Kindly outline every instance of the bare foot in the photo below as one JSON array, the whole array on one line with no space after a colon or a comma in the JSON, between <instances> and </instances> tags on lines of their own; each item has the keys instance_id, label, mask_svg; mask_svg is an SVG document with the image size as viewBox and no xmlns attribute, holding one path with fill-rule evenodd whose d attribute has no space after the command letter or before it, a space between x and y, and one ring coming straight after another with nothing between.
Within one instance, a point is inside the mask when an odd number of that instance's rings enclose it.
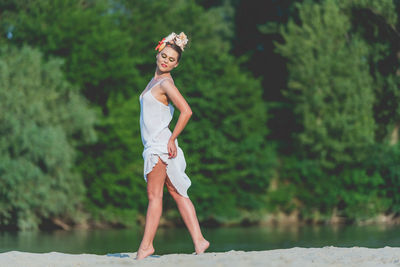
<instances>
[{"instance_id":1,"label":"bare foot","mask_svg":"<svg viewBox=\"0 0 400 267\"><path fill-rule=\"evenodd\" d=\"M202 253L209 247L210 243L206 240L203 238L204 239L200 241L195 244L195 248L196 254L200 254Z\"/></svg>"},{"instance_id":2,"label":"bare foot","mask_svg":"<svg viewBox=\"0 0 400 267\"><path fill-rule=\"evenodd\" d=\"M135 259L138 260L142 259L148 256L153 254L155 250L154 250L153 246L149 246L149 247L145 249L139 248L137 252L137 254Z\"/></svg>"}]
</instances>

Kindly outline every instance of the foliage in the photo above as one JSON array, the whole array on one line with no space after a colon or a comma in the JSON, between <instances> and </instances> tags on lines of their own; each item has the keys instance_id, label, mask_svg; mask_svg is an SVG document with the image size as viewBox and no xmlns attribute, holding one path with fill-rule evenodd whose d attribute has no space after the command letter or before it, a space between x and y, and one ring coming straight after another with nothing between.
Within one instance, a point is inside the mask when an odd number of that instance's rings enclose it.
<instances>
[{"instance_id":1,"label":"foliage","mask_svg":"<svg viewBox=\"0 0 400 267\"><path fill-rule=\"evenodd\" d=\"M379 2L359 0L352 5L342 3L344 11L348 13L351 17L353 27L353 31L363 38L368 43L369 49L369 54L368 58L370 67L371 77L373 78L374 98L374 118L377 126L375 132L375 138L377 142L386 142L397 143L396 136L398 130L400 118L400 76L398 72L398 67L400 63L399 51L400 35L395 27L399 20L395 7L395 3L391 0L387 0Z\"/></svg>"},{"instance_id":2,"label":"foliage","mask_svg":"<svg viewBox=\"0 0 400 267\"><path fill-rule=\"evenodd\" d=\"M399 1L388 0L376 1L368 0L272 1L264 13L258 3L236 0L217 1L185 0L172 1L110 0L0 0L1 33L0 44L5 47L1 54L2 95L3 115L0 170L2 182L0 219L2 225L18 225L22 229L37 227L44 219L66 216L82 208L82 202L94 221L131 225L146 211L147 203L139 125L139 95L155 72L156 43L172 31L184 31L190 39L179 66L172 74L176 85L195 113L178 139L187 160L187 172L192 181L189 194L195 204L201 222L237 222L266 209L290 212L300 209L302 218L326 218L333 213L353 220L364 219L383 212L400 213L400 199L396 196L400 186L398 135L400 129L399 42ZM164 207L168 218L179 222L177 208L171 198L167 198ZM281 154L278 166L274 143L279 143ZM93 110L100 111L95 126ZM97 136L96 143L88 143L94 136L93 126ZM91 105L91 110L79 94L83 94ZM171 130L180 113L176 110ZM28 190L34 186L38 191Z\"/></svg>"},{"instance_id":3,"label":"foliage","mask_svg":"<svg viewBox=\"0 0 400 267\"><path fill-rule=\"evenodd\" d=\"M371 156L365 163L365 169L369 172L377 172L385 181L379 186L380 194L386 198L389 203L387 212L396 214L400 214L400 196L398 193L400 190L400 165L398 164L400 159L400 144L391 146L375 145L368 151Z\"/></svg>"},{"instance_id":4,"label":"foliage","mask_svg":"<svg viewBox=\"0 0 400 267\"><path fill-rule=\"evenodd\" d=\"M285 43L277 46L279 52L289 59L288 68L290 73L286 95L295 105L294 111L303 128L296 134L298 146L304 157L319 160L324 168L332 169L341 165L363 160L362 156L363 148L374 142L374 122L372 114L373 93L367 60L368 50L367 45L356 36L349 36L350 21L340 10L334 1L326 1L322 4L304 3L299 10L299 16L302 22L301 26L296 24L292 21L288 23L287 29L282 32Z\"/></svg>"},{"instance_id":5,"label":"foliage","mask_svg":"<svg viewBox=\"0 0 400 267\"><path fill-rule=\"evenodd\" d=\"M273 192L270 199L271 203L278 205L285 209L293 209L293 205L300 209L303 216L311 218L315 213L330 214L336 210L340 215L352 220L364 219L387 211L398 212L398 200L393 198L394 191L399 189L397 168L393 160L388 160L384 163L382 159L397 158L395 150L389 147L390 131L398 124L399 81L393 52L397 49L388 33L391 25L397 21L392 1L343 1L327 0L316 3L309 0L297 5L300 23L290 22L280 29L284 42L277 45L277 51L288 59L288 88L285 93L288 100L292 103L297 122L302 127L294 134L297 150L294 154L284 159L278 189ZM289 190L291 196L283 199L280 195ZM365 16L371 18L368 22Z\"/></svg>"},{"instance_id":6,"label":"foliage","mask_svg":"<svg viewBox=\"0 0 400 267\"><path fill-rule=\"evenodd\" d=\"M2 45L0 52L0 103L2 111L0 117L0 206L0 226L22 229L36 229L43 220L59 216L66 217L74 212L77 205L81 204L85 190L80 175L73 171L76 153L74 147L86 141L94 140L93 126L96 115L88 108L87 103L65 79L61 69L63 60L57 59L50 59L47 63L42 59L42 55L38 50L25 46L19 50L10 46Z\"/></svg>"},{"instance_id":7,"label":"foliage","mask_svg":"<svg viewBox=\"0 0 400 267\"><path fill-rule=\"evenodd\" d=\"M46 0L34 0L32 1L18 1L14 3L14 11L10 6L3 11L4 23L12 30L13 36L10 41L19 46L25 43L35 47L39 47L46 57L51 55L61 57L65 59L63 70L68 81L76 85L90 101L104 107L109 94L116 91L121 91L127 94L131 91L133 81L139 75L134 62L129 55L129 50L132 46L132 37L120 30L118 21L120 13L111 9L107 1Z\"/></svg>"},{"instance_id":8,"label":"foliage","mask_svg":"<svg viewBox=\"0 0 400 267\"><path fill-rule=\"evenodd\" d=\"M228 5L205 10L193 1L95 1L56 0L52 1L31 1L27 6L19 6L19 12L6 12L7 22L15 27L12 42L20 45L25 42L40 47L45 54L63 56L66 60L64 70L69 81L79 86L84 94L103 111L104 115L96 126L98 143L80 146L79 170L83 176L87 190L87 206L96 213L113 220L113 213L105 210L118 209L145 212L147 203L143 170L142 147L139 130L139 104L138 97L155 70L155 46L160 39L173 31L185 31L190 40L181 60L181 64L173 75L177 86L190 104L194 114L187 127L178 139L188 162L187 171L194 184L188 192L194 200L200 219L223 221L238 218L240 209L256 210L262 208L275 158L273 146L264 142L268 132L266 126L266 107L262 99L262 89L259 82L237 65L241 62L229 54L231 46L230 41L233 35L233 26L224 16L229 13L232 18L232 9ZM166 209L176 209L175 204L168 198ZM154 10L164 10L154 17ZM175 121L179 113L177 109Z\"/></svg>"}]
</instances>

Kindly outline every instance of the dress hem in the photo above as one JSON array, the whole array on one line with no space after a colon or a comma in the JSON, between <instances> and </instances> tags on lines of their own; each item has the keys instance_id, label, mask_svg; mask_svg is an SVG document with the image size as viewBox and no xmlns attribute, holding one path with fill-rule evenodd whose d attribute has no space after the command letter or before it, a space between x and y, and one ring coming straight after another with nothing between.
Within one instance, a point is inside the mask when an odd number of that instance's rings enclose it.
<instances>
[{"instance_id":1,"label":"dress hem","mask_svg":"<svg viewBox=\"0 0 400 267\"><path fill-rule=\"evenodd\" d=\"M168 177L171 182L171 183L179 194L184 197L189 198L189 197L187 194L187 190L186 188L185 193L180 192L180 191L174 182L173 179L169 178L171 177L168 172L169 162L168 164L167 160L163 159L162 156L166 156L167 155L151 154L149 159L147 159L152 161L152 162L150 170L144 173L144 178L147 184L147 175L153 170L155 166L158 162L158 160L160 160L164 163L166 164L166 172ZM153 161L151 160L153 155L155 155L157 160L155 161Z\"/></svg>"}]
</instances>

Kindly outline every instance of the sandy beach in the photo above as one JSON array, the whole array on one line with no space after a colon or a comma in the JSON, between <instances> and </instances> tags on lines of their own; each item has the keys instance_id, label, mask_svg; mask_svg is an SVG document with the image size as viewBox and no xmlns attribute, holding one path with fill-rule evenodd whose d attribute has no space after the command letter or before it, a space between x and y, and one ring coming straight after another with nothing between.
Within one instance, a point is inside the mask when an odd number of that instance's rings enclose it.
<instances>
[{"instance_id":1,"label":"sandy beach","mask_svg":"<svg viewBox=\"0 0 400 267\"><path fill-rule=\"evenodd\" d=\"M302 248L296 247L289 249L281 249L265 251L253 251L249 252L239 251L218 252L216 253L210 252L199 255L189 254L178 254L156 255L139 261L133 260L137 253L123 252L120 253L130 256L122 258L113 256L89 254L68 254L56 252L44 253L32 253L15 251L5 252L0 254L0 266L9 267L41 267L64 266L77 267L86 266L90 267L109 266L161 266L165 267L170 266L188 266L192 267L217 266L295 266L303 267L308 266L358 266L395 266L400 267L400 248L387 247L374 249L360 247L344 248L333 247L313 248Z\"/></svg>"}]
</instances>

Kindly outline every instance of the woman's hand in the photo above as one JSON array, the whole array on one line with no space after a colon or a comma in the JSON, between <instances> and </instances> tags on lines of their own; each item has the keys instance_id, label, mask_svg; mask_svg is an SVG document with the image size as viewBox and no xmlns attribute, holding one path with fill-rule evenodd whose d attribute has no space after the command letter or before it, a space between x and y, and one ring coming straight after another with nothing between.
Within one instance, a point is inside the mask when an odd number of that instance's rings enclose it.
<instances>
[{"instance_id":1,"label":"woman's hand","mask_svg":"<svg viewBox=\"0 0 400 267\"><path fill-rule=\"evenodd\" d=\"M169 158L173 158L176 157L177 153L177 150L176 145L173 139L169 139L167 146L168 151L169 155Z\"/></svg>"}]
</instances>

